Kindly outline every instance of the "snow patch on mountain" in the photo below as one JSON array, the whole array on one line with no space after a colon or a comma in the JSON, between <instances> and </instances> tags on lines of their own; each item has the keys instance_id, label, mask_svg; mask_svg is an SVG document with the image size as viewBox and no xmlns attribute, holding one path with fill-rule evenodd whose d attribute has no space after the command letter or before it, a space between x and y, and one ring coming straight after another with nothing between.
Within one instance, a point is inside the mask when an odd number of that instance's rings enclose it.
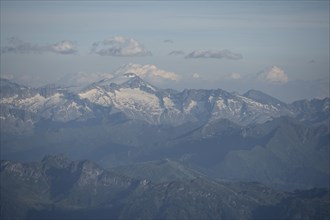
<instances>
[{"instance_id":1,"label":"snow patch on mountain","mask_svg":"<svg viewBox=\"0 0 330 220\"><path fill-rule=\"evenodd\" d=\"M81 99L86 99L93 103L103 106L108 106L112 105L112 101L109 95L103 90L99 88L94 88L90 90L88 90L86 91L78 94Z\"/></svg>"},{"instance_id":2,"label":"snow patch on mountain","mask_svg":"<svg viewBox=\"0 0 330 220\"><path fill-rule=\"evenodd\" d=\"M189 104L184 108L184 112L188 113L192 111L192 109L196 107L197 106L197 102L193 100L191 100Z\"/></svg>"},{"instance_id":3,"label":"snow patch on mountain","mask_svg":"<svg viewBox=\"0 0 330 220\"><path fill-rule=\"evenodd\" d=\"M168 97L164 97L163 100L165 108L169 110L174 110L175 109L175 105L172 100Z\"/></svg>"},{"instance_id":4,"label":"snow patch on mountain","mask_svg":"<svg viewBox=\"0 0 330 220\"><path fill-rule=\"evenodd\" d=\"M220 99L216 100L216 106L217 106L219 110L225 109L227 106L225 104L223 99L219 98Z\"/></svg>"},{"instance_id":5,"label":"snow patch on mountain","mask_svg":"<svg viewBox=\"0 0 330 220\"><path fill-rule=\"evenodd\" d=\"M114 103L115 107L124 111L129 109L131 110L145 112L146 116L148 114L155 115L159 116L162 112L162 109L160 105L158 97L154 95L141 90L137 88L132 89L128 88L123 88L118 90L116 90L113 94L109 93Z\"/></svg>"},{"instance_id":6,"label":"snow patch on mountain","mask_svg":"<svg viewBox=\"0 0 330 220\"><path fill-rule=\"evenodd\" d=\"M62 101L62 94L57 93L52 96L47 98L46 98L40 95L41 94L36 94L35 96L24 98L20 98L16 95L12 97L6 98L1 99L0 103L4 104L8 104L13 107L21 108L27 110L31 112L38 112L40 108L45 107L50 107L56 105L58 105Z\"/></svg>"}]
</instances>

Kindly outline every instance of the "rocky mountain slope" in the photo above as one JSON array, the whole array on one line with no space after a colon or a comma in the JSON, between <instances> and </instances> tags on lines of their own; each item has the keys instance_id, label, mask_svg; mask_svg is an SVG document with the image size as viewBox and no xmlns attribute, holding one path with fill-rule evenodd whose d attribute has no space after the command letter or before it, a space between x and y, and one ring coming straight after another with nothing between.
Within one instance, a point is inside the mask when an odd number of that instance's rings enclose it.
<instances>
[{"instance_id":1,"label":"rocky mountain slope","mask_svg":"<svg viewBox=\"0 0 330 220\"><path fill-rule=\"evenodd\" d=\"M179 179L154 183L147 179L133 179L104 169L91 161L72 161L62 155L44 157L43 161L31 163L23 163L11 161L1 161L1 219L128 219L260 219L329 219L329 191L325 189L314 189L302 191L288 192L277 191L257 183L232 183L197 177L186 179Z\"/></svg>"}]
</instances>

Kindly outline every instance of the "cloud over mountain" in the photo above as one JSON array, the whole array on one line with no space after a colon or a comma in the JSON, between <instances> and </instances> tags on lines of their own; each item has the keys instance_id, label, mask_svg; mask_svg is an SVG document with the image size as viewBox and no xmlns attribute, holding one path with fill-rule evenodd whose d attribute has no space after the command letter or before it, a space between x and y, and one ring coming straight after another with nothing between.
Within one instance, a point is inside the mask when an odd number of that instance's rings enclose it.
<instances>
[{"instance_id":1,"label":"cloud over mountain","mask_svg":"<svg viewBox=\"0 0 330 220\"><path fill-rule=\"evenodd\" d=\"M229 50L197 50L193 51L184 57L187 58L211 58L220 59L237 60L242 59L243 57L241 54L232 52Z\"/></svg>"},{"instance_id":2,"label":"cloud over mountain","mask_svg":"<svg viewBox=\"0 0 330 220\"><path fill-rule=\"evenodd\" d=\"M77 52L76 48L75 50L75 45L70 41L64 40L62 41L49 46L49 50L55 53L64 54L73 54Z\"/></svg>"},{"instance_id":3,"label":"cloud over mountain","mask_svg":"<svg viewBox=\"0 0 330 220\"><path fill-rule=\"evenodd\" d=\"M132 38L128 38L121 36L115 36L105 39L105 40L93 43L91 52L103 56L118 56L122 57L141 56L147 56L151 55L151 52L146 49L143 45L134 39Z\"/></svg>"},{"instance_id":4,"label":"cloud over mountain","mask_svg":"<svg viewBox=\"0 0 330 220\"><path fill-rule=\"evenodd\" d=\"M273 84L286 84L288 81L288 76L285 74L284 70L276 66L273 66L257 74L257 79L261 81Z\"/></svg>"},{"instance_id":5,"label":"cloud over mountain","mask_svg":"<svg viewBox=\"0 0 330 220\"><path fill-rule=\"evenodd\" d=\"M158 69L155 65L151 65L147 64L147 65L134 64L130 63L131 64L124 65L119 68L114 74L114 75L118 75L128 73L133 73L137 75L142 78L147 79L153 82L159 82L165 79L165 80L178 81L181 77L173 72L169 72L161 69Z\"/></svg>"},{"instance_id":6,"label":"cloud over mountain","mask_svg":"<svg viewBox=\"0 0 330 220\"><path fill-rule=\"evenodd\" d=\"M39 54L47 52L51 52L53 53L67 55L72 54L76 54L77 52L76 46L72 41L64 40L53 44L41 46L37 44L33 44L29 42L26 42L14 37L12 37L7 40L7 46L1 47L1 54L8 53L30 54L31 53Z\"/></svg>"},{"instance_id":7,"label":"cloud over mountain","mask_svg":"<svg viewBox=\"0 0 330 220\"><path fill-rule=\"evenodd\" d=\"M225 79L235 80L238 80L242 78L240 74L238 73L232 73L227 75L226 74Z\"/></svg>"}]
</instances>

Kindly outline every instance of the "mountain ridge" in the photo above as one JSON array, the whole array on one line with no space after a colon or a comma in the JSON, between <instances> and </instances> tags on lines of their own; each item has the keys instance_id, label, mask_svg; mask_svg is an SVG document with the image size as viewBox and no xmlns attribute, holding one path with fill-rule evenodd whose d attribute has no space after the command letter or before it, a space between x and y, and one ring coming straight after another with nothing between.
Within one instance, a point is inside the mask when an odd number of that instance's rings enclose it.
<instances>
[{"instance_id":1,"label":"mountain ridge","mask_svg":"<svg viewBox=\"0 0 330 220\"><path fill-rule=\"evenodd\" d=\"M299 215L303 218L326 219L329 215L328 202L329 191L325 189L319 189L303 190L291 192L284 192L272 189L261 184L253 182L245 183L240 182L232 183L197 177L192 179L154 183L144 179L133 179L107 171L93 162L87 160L73 161L62 155L46 156L41 162L24 163L9 161L1 161L1 218L6 219L18 218L23 219L96 219L129 219L133 218L152 219L189 219L193 218L202 219L227 219L231 218L250 219L267 219L271 218L286 219ZM305 212L307 207L310 212ZM16 185L16 189L11 188Z\"/></svg>"},{"instance_id":2,"label":"mountain ridge","mask_svg":"<svg viewBox=\"0 0 330 220\"><path fill-rule=\"evenodd\" d=\"M1 95L0 104L3 109L8 109L7 112L1 111L1 122L12 124L10 118L21 120L24 128L25 120L10 112L17 111L22 111L28 114L36 114L45 119L53 121L66 122L78 120L82 121L100 117L94 113L103 109L109 114L120 112L124 113L128 118L142 120L152 124L164 124L179 125L188 122L199 121L203 122L226 118L240 125L247 125L255 123L262 123L277 117L286 115L298 118L306 122L315 121L322 123L329 112L329 97L322 100L298 101L291 104L286 104L270 96L259 91L251 90L243 95L230 93L220 89L215 90L191 89L186 89L181 92L173 90L166 90L160 89L146 82L133 73L127 73L110 79L101 80L74 92L67 89L52 85L35 89L12 83L8 80L1 80ZM39 119L30 119L33 125L37 124ZM305 112L309 113L310 117L304 117ZM321 113L323 118L314 118Z\"/></svg>"}]
</instances>

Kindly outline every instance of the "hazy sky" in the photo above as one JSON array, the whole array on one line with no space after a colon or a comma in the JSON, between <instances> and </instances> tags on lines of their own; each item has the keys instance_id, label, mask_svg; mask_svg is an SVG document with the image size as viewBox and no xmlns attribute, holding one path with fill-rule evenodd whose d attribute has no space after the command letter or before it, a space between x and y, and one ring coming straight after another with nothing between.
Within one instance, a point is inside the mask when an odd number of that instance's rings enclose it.
<instances>
[{"instance_id":1,"label":"hazy sky","mask_svg":"<svg viewBox=\"0 0 330 220\"><path fill-rule=\"evenodd\" d=\"M285 101L291 101L296 99L329 96L329 1L183 1L179 2L165 1L127 1L123 2L109 1L73 1L67 2L51 1L1 1L1 76L37 85L57 80L66 74L81 73L89 74L100 73L114 73L120 66L130 63L145 65L151 64L162 70L177 74L181 80L167 81L166 86L178 89L187 88L221 88L242 93L250 89L260 89Z\"/></svg>"}]
</instances>

